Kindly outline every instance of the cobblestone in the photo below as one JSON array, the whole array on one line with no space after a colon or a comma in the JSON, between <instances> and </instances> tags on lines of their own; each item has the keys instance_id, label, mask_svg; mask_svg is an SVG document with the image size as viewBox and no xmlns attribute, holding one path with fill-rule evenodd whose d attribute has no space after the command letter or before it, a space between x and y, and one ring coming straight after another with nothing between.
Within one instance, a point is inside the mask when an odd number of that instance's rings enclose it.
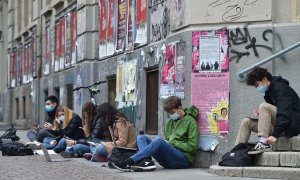
<instances>
[{"instance_id":1,"label":"cobblestone","mask_svg":"<svg viewBox=\"0 0 300 180\"><path fill-rule=\"evenodd\" d=\"M24 156L4 156L0 155L0 180L31 180L35 179L48 180L66 180L87 179L91 180L95 179L114 180L129 179L118 175L118 174L106 171L102 169L92 166L87 166L87 164L74 159L70 161L64 162L48 162L43 158L45 157L40 155ZM101 166L101 164L98 165Z\"/></svg>"}]
</instances>

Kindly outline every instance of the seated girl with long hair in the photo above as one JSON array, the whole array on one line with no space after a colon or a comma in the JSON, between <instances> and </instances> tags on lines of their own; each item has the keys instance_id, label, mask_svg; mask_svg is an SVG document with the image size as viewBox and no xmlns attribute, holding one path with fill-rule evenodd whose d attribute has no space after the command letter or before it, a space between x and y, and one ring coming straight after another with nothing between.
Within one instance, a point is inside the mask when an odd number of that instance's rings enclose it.
<instances>
[{"instance_id":1,"label":"seated girl with long hair","mask_svg":"<svg viewBox=\"0 0 300 180\"><path fill-rule=\"evenodd\" d=\"M96 108L94 104L90 102L87 103L82 106L82 117L84 121L84 125L83 130L84 128L85 136L87 138L81 139L77 140L79 141L71 140L66 140L66 143L72 147L66 149L66 151L62 152L61 155L66 158L78 157L82 157L84 153L89 153L90 151L90 147L88 141L98 143L103 140L103 131L101 125L101 120L97 112Z\"/></svg>"},{"instance_id":2,"label":"seated girl with long hair","mask_svg":"<svg viewBox=\"0 0 300 180\"><path fill-rule=\"evenodd\" d=\"M77 140L82 139L85 137L84 132L82 128L82 119L75 113L72 110L65 106L61 106L57 108L56 115L55 117L53 131L58 131L59 135L58 136L54 138L48 137L45 138L43 142L45 145L47 149L53 149L55 153L59 153L65 150L67 146L66 141L66 139L71 139L76 141Z\"/></svg>"},{"instance_id":3,"label":"seated girl with long hair","mask_svg":"<svg viewBox=\"0 0 300 180\"><path fill-rule=\"evenodd\" d=\"M88 160L97 161L97 158L93 158L93 156L100 156L105 157L110 153L111 153L114 146L109 130L109 126L111 126L113 130L113 135L115 139L116 145L121 147L136 148L136 135L135 130L132 124L127 118L127 117L120 112L118 110L108 103L104 103L99 106L98 111L99 116L101 119L101 126L103 130L103 138L107 141L103 142L100 142L100 144L95 146L91 145L90 147L91 149L91 153L84 154L84 158Z\"/></svg>"}]
</instances>

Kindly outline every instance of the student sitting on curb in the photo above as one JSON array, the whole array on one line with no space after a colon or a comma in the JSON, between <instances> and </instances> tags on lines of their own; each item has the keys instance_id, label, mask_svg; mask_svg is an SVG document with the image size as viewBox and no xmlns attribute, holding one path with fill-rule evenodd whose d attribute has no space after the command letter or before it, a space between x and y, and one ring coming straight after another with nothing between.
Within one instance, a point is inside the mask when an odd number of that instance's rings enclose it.
<instances>
[{"instance_id":1,"label":"student sitting on curb","mask_svg":"<svg viewBox=\"0 0 300 180\"><path fill-rule=\"evenodd\" d=\"M169 114L170 118L168 121L166 129L166 139L164 139L157 137L153 140L144 135L138 135L137 142L139 151L134 155L125 161L125 163L113 164L117 169L125 171L130 171L131 169L135 171L149 171L157 169L155 165L151 158L151 157L155 158L158 163L165 168L172 169L180 169L189 168L194 161L198 146L199 138L199 128L197 123L193 116L187 114L182 107L181 99L175 96L170 96L165 100L164 105L164 110Z\"/></svg>"},{"instance_id":2,"label":"student sitting on curb","mask_svg":"<svg viewBox=\"0 0 300 180\"><path fill-rule=\"evenodd\" d=\"M249 151L249 154L255 154L271 150L270 145L275 144L280 135L284 135L290 137L300 134L300 101L299 97L295 91L290 87L288 81L279 76L272 76L266 69L258 67L251 72L247 76L247 84L255 87L258 92L264 94L265 103L260 104L257 114L257 119L253 118L246 118L242 120L238 135L235 144L244 143L248 142L251 132L251 131L258 132L259 141L254 148L253 151Z\"/></svg>"}]
</instances>

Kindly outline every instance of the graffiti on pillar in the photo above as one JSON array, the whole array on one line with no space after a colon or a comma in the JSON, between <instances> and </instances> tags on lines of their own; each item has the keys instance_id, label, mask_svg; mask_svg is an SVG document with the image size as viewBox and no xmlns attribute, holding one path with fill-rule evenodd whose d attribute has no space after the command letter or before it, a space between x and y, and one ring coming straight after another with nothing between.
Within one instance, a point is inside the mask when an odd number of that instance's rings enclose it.
<instances>
[{"instance_id":1,"label":"graffiti on pillar","mask_svg":"<svg viewBox=\"0 0 300 180\"><path fill-rule=\"evenodd\" d=\"M260 55L261 50L266 50L272 52L272 47L271 47L267 44L272 36L273 35L273 31L272 29L268 29L264 30L261 34L261 37L258 37L252 36L247 26L247 25L242 28L238 27L234 30L230 30L229 37L229 42L230 52L231 54L230 61L236 61L238 64L240 60L251 55L253 55L259 59ZM257 42L265 42L262 44Z\"/></svg>"},{"instance_id":2,"label":"graffiti on pillar","mask_svg":"<svg viewBox=\"0 0 300 180\"><path fill-rule=\"evenodd\" d=\"M150 25L151 42L154 42L159 41L167 37L167 36L170 32L170 10L167 6L167 1L155 0L152 1L151 10L151 27Z\"/></svg>"},{"instance_id":3,"label":"graffiti on pillar","mask_svg":"<svg viewBox=\"0 0 300 180\"><path fill-rule=\"evenodd\" d=\"M269 20L271 16L271 10L268 8L271 8L271 1L261 0L214 0L212 1L207 1L208 5L208 6L205 18L211 19L213 18L209 16L215 16L216 19L219 19L224 22L250 21L267 20ZM212 12L217 12L215 13L210 13ZM254 11L255 9L255 13L253 13Z\"/></svg>"},{"instance_id":4,"label":"graffiti on pillar","mask_svg":"<svg viewBox=\"0 0 300 180\"><path fill-rule=\"evenodd\" d=\"M169 6L171 10L170 12L171 26L170 24L171 30L176 30L178 28L182 27L183 24L184 26L185 14L185 4L186 4L185 0L171 0L173 1L168 1L168 8Z\"/></svg>"},{"instance_id":5,"label":"graffiti on pillar","mask_svg":"<svg viewBox=\"0 0 300 180\"><path fill-rule=\"evenodd\" d=\"M77 69L75 77L76 87L81 87L83 85L82 82L82 70L81 66L78 66ZM82 95L80 90L76 91L74 93L75 98L75 102L76 106L81 106L82 104Z\"/></svg>"}]
</instances>

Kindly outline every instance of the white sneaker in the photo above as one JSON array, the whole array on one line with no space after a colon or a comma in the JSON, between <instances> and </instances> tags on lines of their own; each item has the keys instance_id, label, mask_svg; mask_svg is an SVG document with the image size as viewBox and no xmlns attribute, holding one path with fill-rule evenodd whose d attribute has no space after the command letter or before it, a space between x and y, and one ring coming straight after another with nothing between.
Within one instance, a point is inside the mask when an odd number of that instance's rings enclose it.
<instances>
[{"instance_id":1,"label":"white sneaker","mask_svg":"<svg viewBox=\"0 0 300 180\"><path fill-rule=\"evenodd\" d=\"M253 149L254 150L252 150L247 153L251 155L255 154L259 154L265 152L271 151L271 146L269 144L261 143L263 142L258 142Z\"/></svg>"}]
</instances>

